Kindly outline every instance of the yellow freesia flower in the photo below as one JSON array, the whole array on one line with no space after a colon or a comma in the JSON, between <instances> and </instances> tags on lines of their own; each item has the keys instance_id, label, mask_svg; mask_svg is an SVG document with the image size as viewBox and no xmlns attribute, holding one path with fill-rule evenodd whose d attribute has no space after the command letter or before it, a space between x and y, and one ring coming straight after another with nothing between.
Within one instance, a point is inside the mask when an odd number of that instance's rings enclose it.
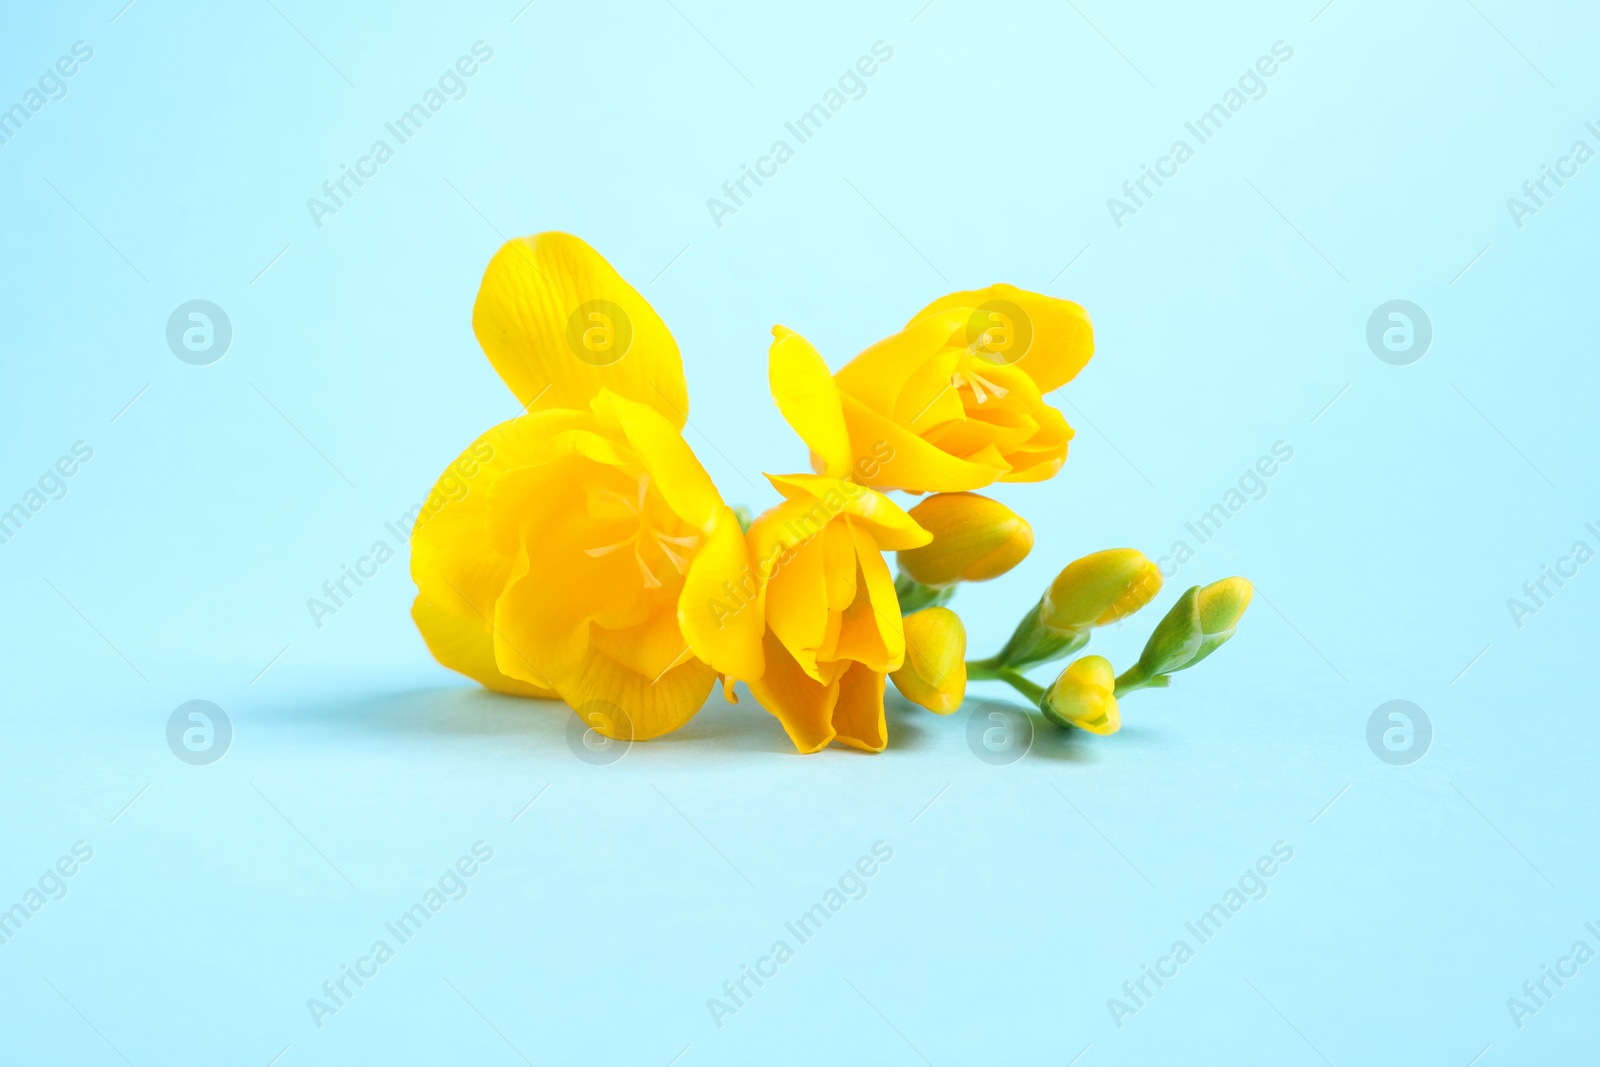
<instances>
[{"instance_id":1,"label":"yellow freesia flower","mask_svg":"<svg viewBox=\"0 0 1600 1067\"><path fill-rule=\"evenodd\" d=\"M867 751L881 751L888 744L883 702L886 674L901 667L905 654L905 636L893 579L881 552L925 544L930 536L885 495L852 482L818 475L767 476L785 499L755 519L746 535L758 582L754 596L743 605L741 614L760 614L765 620L763 674L745 677L756 700L779 720L800 752L816 752L834 740Z\"/></svg>"},{"instance_id":2,"label":"yellow freesia flower","mask_svg":"<svg viewBox=\"0 0 1600 1067\"><path fill-rule=\"evenodd\" d=\"M419 590L412 615L437 660L495 690L526 695L557 695L608 737L647 739L680 727L700 708L718 673L749 677L761 675L760 616L753 612L722 618L709 608L727 583L749 573L749 557L737 520L680 434L688 405L677 345L653 309L595 250L570 234L548 233L507 242L489 263L474 310L473 327L486 355L529 412L491 429L445 472L452 485L443 507L425 514L413 532L412 574Z\"/></svg>"},{"instance_id":3,"label":"yellow freesia flower","mask_svg":"<svg viewBox=\"0 0 1600 1067\"><path fill-rule=\"evenodd\" d=\"M774 396L786 418L812 450L814 469L834 477L852 477L870 486L924 493L978 489L995 481L1041 481L1054 475L1062 466L1073 432L1060 413L1044 402L1044 395L1072 379L1093 355L1092 329L1084 309L1074 303L1001 284L981 290L952 293L927 306L900 332L870 346L824 382L815 377L813 365L822 359L802 336L784 327L774 327Z\"/></svg>"}]
</instances>

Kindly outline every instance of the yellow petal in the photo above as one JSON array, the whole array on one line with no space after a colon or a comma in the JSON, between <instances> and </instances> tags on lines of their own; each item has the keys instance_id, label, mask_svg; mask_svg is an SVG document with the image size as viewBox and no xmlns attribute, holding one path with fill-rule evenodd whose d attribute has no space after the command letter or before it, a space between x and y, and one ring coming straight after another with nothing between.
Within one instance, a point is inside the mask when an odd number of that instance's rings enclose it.
<instances>
[{"instance_id":1,"label":"yellow petal","mask_svg":"<svg viewBox=\"0 0 1600 1067\"><path fill-rule=\"evenodd\" d=\"M475 607L462 597L456 597L455 602L435 603L419 596L413 604L412 616L430 651L442 665L469 677L491 690L514 695L558 700L558 694L553 690L504 675L496 665L492 629L487 617L477 614Z\"/></svg>"},{"instance_id":2,"label":"yellow petal","mask_svg":"<svg viewBox=\"0 0 1600 1067\"><path fill-rule=\"evenodd\" d=\"M411 574L419 590L412 614L429 649L441 663L501 692L548 696L552 691L548 678L525 661L515 677L497 668L493 627L496 600L513 567L515 545L498 548L491 529L490 501L503 479L543 454L550 436L575 422L569 414L549 413L510 420L487 431L453 461L424 500L411 531Z\"/></svg>"},{"instance_id":3,"label":"yellow petal","mask_svg":"<svg viewBox=\"0 0 1600 1067\"><path fill-rule=\"evenodd\" d=\"M1020 352L1014 347L994 355L998 361L1020 367L1037 383L1041 392L1048 392L1073 379L1093 355L1093 331L1086 311L1076 303L998 283L982 290L957 292L938 299L914 315L907 329L931 317L943 328L953 313L963 318L965 331L973 340L987 324L1008 318L1007 327L1025 350Z\"/></svg>"},{"instance_id":4,"label":"yellow petal","mask_svg":"<svg viewBox=\"0 0 1600 1067\"><path fill-rule=\"evenodd\" d=\"M653 679L625 667L593 647L582 658L575 673L559 685L561 697L599 732L620 739L647 740L680 728L702 707L715 681L715 673L700 661L691 659ZM605 712L605 718L596 720L592 713L597 707Z\"/></svg>"},{"instance_id":5,"label":"yellow petal","mask_svg":"<svg viewBox=\"0 0 1600 1067\"><path fill-rule=\"evenodd\" d=\"M590 626L590 643L621 666L648 679L655 679L692 656L692 651L680 629L674 612L660 612L633 626L614 630L599 626Z\"/></svg>"},{"instance_id":6,"label":"yellow petal","mask_svg":"<svg viewBox=\"0 0 1600 1067\"><path fill-rule=\"evenodd\" d=\"M691 564L679 599L677 615L682 634L696 655L728 678L752 679L763 672L762 636L766 628L746 539L732 510L723 506L707 540Z\"/></svg>"},{"instance_id":7,"label":"yellow petal","mask_svg":"<svg viewBox=\"0 0 1600 1067\"><path fill-rule=\"evenodd\" d=\"M679 427L650 406L632 401L604 390L595 400L596 408L609 408L645 470L674 513L690 524L708 533L719 511L724 505L715 485L679 431Z\"/></svg>"},{"instance_id":8,"label":"yellow petal","mask_svg":"<svg viewBox=\"0 0 1600 1067\"><path fill-rule=\"evenodd\" d=\"M819 681L824 680L818 667L817 654L826 642L829 619L825 570L825 552L821 538L812 537L792 547L785 560L768 581L765 591L765 611L768 630L780 639L808 675ZM780 511L782 505L766 514Z\"/></svg>"},{"instance_id":9,"label":"yellow petal","mask_svg":"<svg viewBox=\"0 0 1600 1067\"><path fill-rule=\"evenodd\" d=\"M824 685L808 676L770 629L764 639L766 669L760 677L749 681L749 687L757 702L778 720L800 753L812 753L820 750L834 738L833 713L838 697L838 684Z\"/></svg>"},{"instance_id":10,"label":"yellow petal","mask_svg":"<svg viewBox=\"0 0 1600 1067\"><path fill-rule=\"evenodd\" d=\"M848 394L844 398L844 411L862 483L873 487L918 492L941 492L979 489L992 483L1009 470L1006 464L984 464L958 458L947 453Z\"/></svg>"},{"instance_id":11,"label":"yellow petal","mask_svg":"<svg viewBox=\"0 0 1600 1067\"><path fill-rule=\"evenodd\" d=\"M901 612L893 578L872 535L852 521L850 527L865 588L861 592L871 607L885 651L885 661L874 665L880 671L896 670L904 660L905 644Z\"/></svg>"},{"instance_id":12,"label":"yellow petal","mask_svg":"<svg viewBox=\"0 0 1600 1067\"><path fill-rule=\"evenodd\" d=\"M849 529L844 522L831 522L821 534L825 563L825 581L828 609L832 612L844 612L856 599L858 590L857 575L858 565L855 545Z\"/></svg>"},{"instance_id":13,"label":"yellow petal","mask_svg":"<svg viewBox=\"0 0 1600 1067\"><path fill-rule=\"evenodd\" d=\"M805 501L811 505L802 515L805 522L823 523L845 515L857 520L872 532L880 548L887 550L915 547L929 543L932 535L920 527L911 516L885 495L851 481L818 475L770 475L766 477L789 501Z\"/></svg>"},{"instance_id":14,"label":"yellow petal","mask_svg":"<svg viewBox=\"0 0 1600 1067\"><path fill-rule=\"evenodd\" d=\"M659 410L676 428L684 426L689 406L678 346L652 306L584 241L565 233L544 233L509 241L495 254L485 273L474 308L473 329L491 363L522 404L531 411L552 408L587 409L601 387Z\"/></svg>"},{"instance_id":15,"label":"yellow petal","mask_svg":"<svg viewBox=\"0 0 1600 1067\"><path fill-rule=\"evenodd\" d=\"M573 675L589 649L589 625L585 599L574 595L577 590L595 585L594 570L584 575L565 574L566 583L553 590L547 579L549 569L537 570L540 557L544 556L543 545L535 544L533 553L522 547L515 558L504 587L491 609L496 663L505 674L531 682L542 683L562 693L561 681Z\"/></svg>"},{"instance_id":16,"label":"yellow petal","mask_svg":"<svg viewBox=\"0 0 1600 1067\"><path fill-rule=\"evenodd\" d=\"M841 392L885 416L893 416L896 412L903 388L925 363L948 352L954 342L959 348L968 315L965 309L957 308L946 313L927 315L908 325L905 329L870 346L841 368L835 377ZM858 456L861 452L860 441L856 441Z\"/></svg>"},{"instance_id":17,"label":"yellow petal","mask_svg":"<svg viewBox=\"0 0 1600 1067\"><path fill-rule=\"evenodd\" d=\"M831 613L831 619L838 619L836 640L831 648L825 645L824 654L832 662L852 661L861 663L880 671L889 669L890 658L880 623L871 600L864 593L843 611Z\"/></svg>"},{"instance_id":18,"label":"yellow petal","mask_svg":"<svg viewBox=\"0 0 1600 1067\"><path fill-rule=\"evenodd\" d=\"M866 751L881 752L886 748L888 740L883 700L885 688L885 675L859 663L852 663L838 683L838 698L833 714L833 724L838 742Z\"/></svg>"},{"instance_id":19,"label":"yellow petal","mask_svg":"<svg viewBox=\"0 0 1600 1067\"><path fill-rule=\"evenodd\" d=\"M769 385L772 396L783 417L822 462L824 473L840 478L849 471L851 460L850 443L842 412L840 391L820 354L803 336L782 326L773 326L774 340L769 350Z\"/></svg>"}]
</instances>

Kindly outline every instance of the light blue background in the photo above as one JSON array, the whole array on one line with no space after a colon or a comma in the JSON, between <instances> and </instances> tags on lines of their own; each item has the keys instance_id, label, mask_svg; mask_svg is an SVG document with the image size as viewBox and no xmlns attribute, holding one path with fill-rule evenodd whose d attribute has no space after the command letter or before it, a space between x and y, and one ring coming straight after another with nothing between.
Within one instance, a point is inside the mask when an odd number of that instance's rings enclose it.
<instances>
[{"instance_id":1,"label":"light blue background","mask_svg":"<svg viewBox=\"0 0 1600 1067\"><path fill-rule=\"evenodd\" d=\"M1600 920L1592 655L1600 566L1591 562L1519 629L1505 605L1597 520L1594 297L1600 163L1590 163L1519 229L1505 202L1600 120L1594 9L1573 3L1022 4L571 3L329 6L294 0L13 7L0 46L0 106L8 106L79 39L95 56L0 152L4 390L0 506L10 506L78 439L95 455L0 553L4 711L0 908L81 839L95 856L0 952L0 1060L14 1064L667 1063L1432 1064L1578 1062L1600 1030L1600 963L1591 963L1519 1031L1505 1002ZM965 721L892 705L890 751L797 757L770 716L716 700L683 731L598 768L573 757L561 707L489 696L433 664L411 624L403 555L319 630L304 603L414 505L461 446L518 407L474 344L469 311L484 265L503 237L552 228L583 235L648 296L680 340L692 396L690 438L730 502L773 503L760 473L803 469L804 453L765 396L767 330L778 321L807 333L835 366L942 292L1003 281L1079 300L1094 317L1099 354L1058 399L1079 433L1061 477L995 491L1034 522L1039 547L1017 571L957 598L978 653L994 648L1060 564L1123 543L1160 556L1278 440L1294 457L1168 585L1158 609L1190 583L1244 573L1260 592L1233 645L1168 690L1131 695L1115 738L1041 736L1019 763L990 767L968 751ZM495 858L321 1030L305 1003L478 839ZM304 204L479 39L495 57L320 230ZM825 129L719 229L704 203L881 39L895 54ZM895 858L722 1029L705 1004L880 839ZM1294 57L1139 213L1114 226L1105 204L1279 40ZM1278 840L1295 858L1120 1030L1106 1005ZM189 767L166 748L167 716L196 697L226 708L235 738L220 763ZM167 316L196 297L225 307L235 338L220 363L191 367L165 346ZM1421 362L1391 367L1366 347L1367 316L1394 297L1423 306L1435 337ZM1419 763L1390 767L1367 748L1367 717L1396 697L1424 707L1436 736ZM1096 639L1119 666L1137 653L1147 620Z\"/></svg>"}]
</instances>

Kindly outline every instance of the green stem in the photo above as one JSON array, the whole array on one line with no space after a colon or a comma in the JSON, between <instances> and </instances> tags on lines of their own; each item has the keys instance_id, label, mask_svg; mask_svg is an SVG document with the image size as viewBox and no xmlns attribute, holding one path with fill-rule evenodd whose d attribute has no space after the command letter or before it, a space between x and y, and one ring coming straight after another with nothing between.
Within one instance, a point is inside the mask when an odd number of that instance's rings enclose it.
<instances>
[{"instance_id":1,"label":"green stem","mask_svg":"<svg viewBox=\"0 0 1600 1067\"><path fill-rule=\"evenodd\" d=\"M966 663L968 681L992 680L1005 682L1020 692L1031 704L1038 706L1045 694L1045 688L1031 681L1018 670L998 663L998 656L986 660L970 661Z\"/></svg>"},{"instance_id":2,"label":"green stem","mask_svg":"<svg viewBox=\"0 0 1600 1067\"><path fill-rule=\"evenodd\" d=\"M1000 680L1005 669L997 656L981 660L970 660L966 662L967 676L969 681L992 680Z\"/></svg>"},{"instance_id":3,"label":"green stem","mask_svg":"<svg viewBox=\"0 0 1600 1067\"><path fill-rule=\"evenodd\" d=\"M1008 669L1000 672L999 678L1014 687L1035 706L1039 706L1046 693L1045 688L1024 677L1020 672Z\"/></svg>"},{"instance_id":4,"label":"green stem","mask_svg":"<svg viewBox=\"0 0 1600 1067\"><path fill-rule=\"evenodd\" d=\"M955 594L955 587L951 586L940 588L930 587L917 582L902 571L897 574L895 585L902 615L909 615L929 607L941 606L949 602Z\"/></svg>"},{"instance_id":5,"label":"green stem","mask_svg":"<svg viewBox=\"0 0 1600 1067\"><path fill-rule=\"evenodd\" d=\"M1089 640L1089 629L1064 631L1053 629L1044 625L1040 618L1040 608L1038 604L1019 621L1013 633L999 653L982 663L991 668L1009 667L1023 669L1068 656L1082 648Z\"/></svg>"},{"instance_id":6,"label":"green stem","mask_svg":"<svg viewBox=\"0 0 1600 1067\"><path fill-rule=\"evenodd\" d=\"M1165 674L1149 675L1140 664L1137 663L1115 679L1114 696L1119 699L1127 693L1144 688L1158 688L1167 687L1170 683L1170 677Z\"/></svg>"}]
</instances>

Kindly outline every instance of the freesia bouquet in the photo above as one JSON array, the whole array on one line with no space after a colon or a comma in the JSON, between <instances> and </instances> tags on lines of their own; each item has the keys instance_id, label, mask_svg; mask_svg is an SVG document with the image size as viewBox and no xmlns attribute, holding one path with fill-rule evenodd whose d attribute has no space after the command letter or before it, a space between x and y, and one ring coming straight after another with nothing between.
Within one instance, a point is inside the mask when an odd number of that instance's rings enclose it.
<instances>
[{"instance_id":1,"label":"freesia bouquet","mask_svg":"<svg viewBox=\"0 0 1600 1067\"><path fill-rule=\"evenodd\" d=\"M968 680L1004 680L1057 725L1108 735L1120 728L1119 695L1157 685L1203 659L1230 637L1253 592L1242 577L1188 589L1156 627L1140 659L1120 675L1099 655L1074 660L1045 688L1023 672L1080 651L1095 627L1118 621L1147 605L1161 589L1161 571L1132 548L1093 553L1065 567L996 656L968 662L962 619L946 606L960 583L994 578L1013 568L1034 546L1031 526L1002 504L972 491L999 481L1037 483L1061 470L1074 431L1044 397L1076 376L1094 352L1088 315L1075 303L1003 285L945 296L918 312L901 331L870 346L835 373L802 335L777 325L769 353L769 382L776 406L810 451L813 472L767 476L783 500L751 521L725 502L682 435L689 404L679 348L652 306L593 249L570 234L546 233L505 243L488 265L472 315L475 336L526 412L489 430L449 465L412 533L413 618L438 662L499 692L565 701L590 729L619 740L645 740L678 729L698 711L719 678L730 701L740 680L804 753L835 742L876 753L888 745L884 698L888 678L909 701L944 715L961 706ZM885 493L894 490L925 496L907 511ZM891 574L886 553L897 552L898 575Z\"/></svg>"}]
</instances>

